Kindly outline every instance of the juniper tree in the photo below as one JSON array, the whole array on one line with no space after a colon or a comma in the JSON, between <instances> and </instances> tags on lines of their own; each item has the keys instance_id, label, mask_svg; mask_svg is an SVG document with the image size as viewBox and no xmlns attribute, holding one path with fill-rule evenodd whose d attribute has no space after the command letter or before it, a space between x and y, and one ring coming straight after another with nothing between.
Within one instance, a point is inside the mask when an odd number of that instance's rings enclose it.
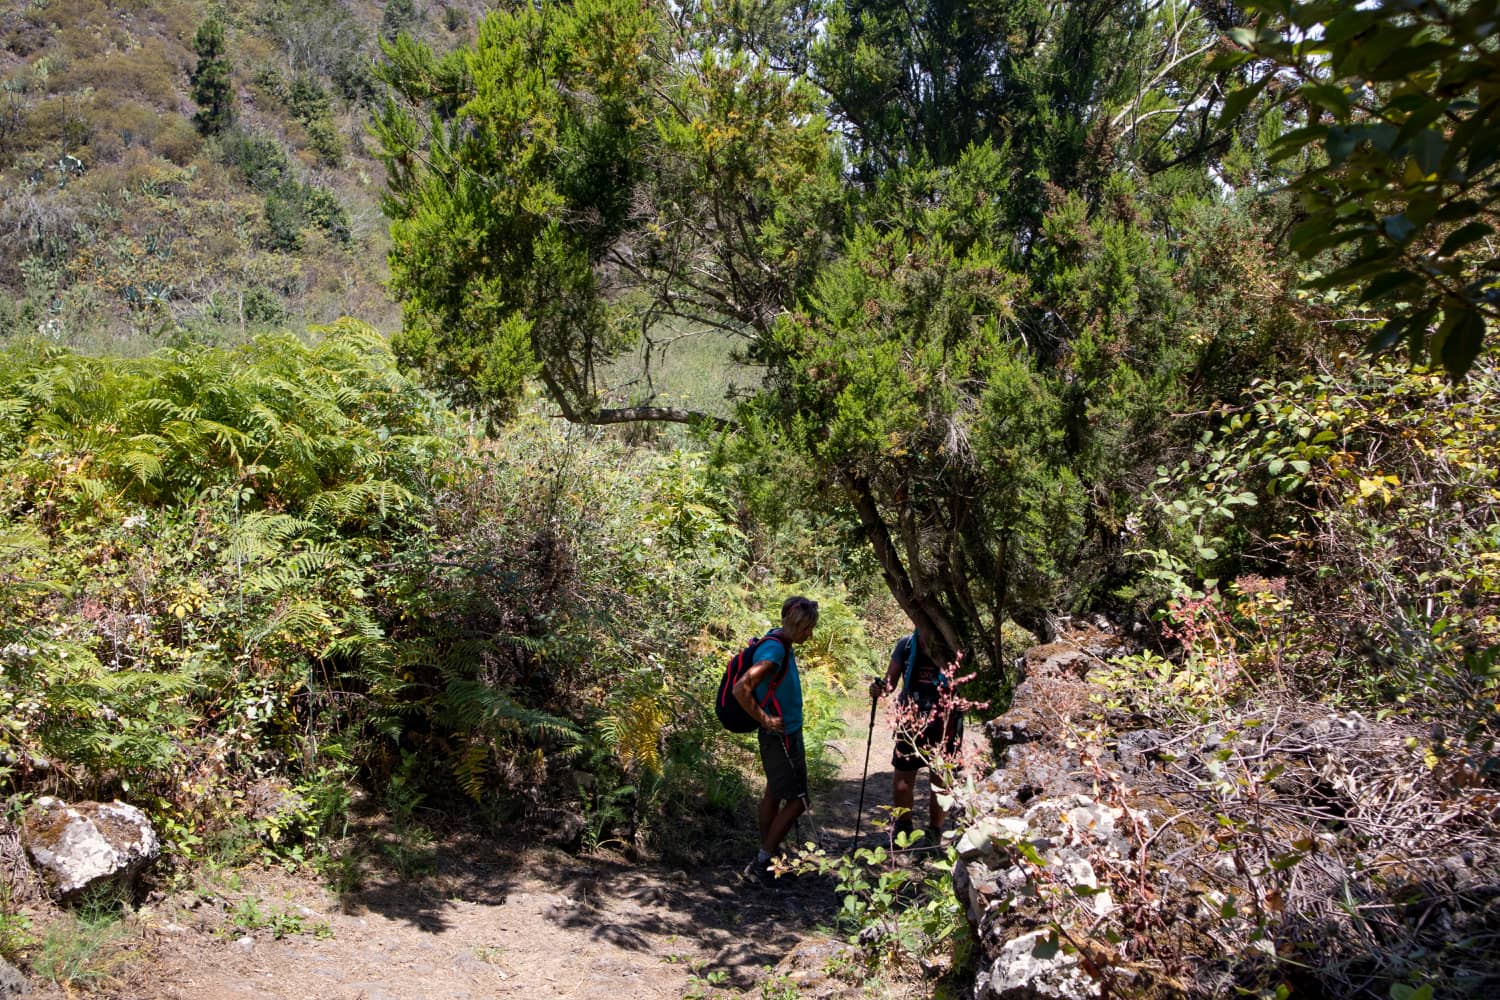
<instances>
[{"instance_id":1,"label":"juniper tree","mask_svg":"<svg viewBox=\"0 0 1500 1000\"><path fill-rule=\"evenodd\" d=\"M991 0L980 20L945 18L935 2L914 38L870 29L885 15L875 0L849 0L809 19L783 0L747 5L766 17L747 25L714 8L617 0L533 4L488 15L474 47L441 57L405 38L388 47L384 74L393 96L376 124L388 172L392 284L406 311L397 350L461 401L504 415L534 374L567 418L595 423L651 418L703 423L702 415L665 407L607 407L600 372L665 317L726 332L761 387L737 412L739 456L764 476L800 476L805 502L824 504L863 537L895 599L945 658L963 652L998 679L1006 669L1000 626L1010 617L1045 635L1044 608L1080 599L1119 554L1120 525L1158 459L1168 418L1203 381L1197 364L1224 341L1195 302L1243 280L1213 247L1220 137L1211 134L1215 93L1200 56L1214 37L1193 6L1179 2ZM957 69L972 57L985 72Z\"/></svg>"}]
</instances>

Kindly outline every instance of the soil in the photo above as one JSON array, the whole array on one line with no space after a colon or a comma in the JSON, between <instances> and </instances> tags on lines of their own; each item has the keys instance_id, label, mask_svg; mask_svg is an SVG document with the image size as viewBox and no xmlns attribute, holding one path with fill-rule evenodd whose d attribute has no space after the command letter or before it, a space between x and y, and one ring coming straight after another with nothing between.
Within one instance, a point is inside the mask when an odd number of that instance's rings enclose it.
<instances>
[{"instance_id":1,"label":"soil","mask_svg":"<svg viewBox=\"0 0 1500 1000\"><path fill-rule=\"evenodd\" d=\"M457 836L442 841L431 872L415 879L365 878L359 890L339 897L321 882L277 868L234 871L143 907L129 925L129 953L104 981L69 993L34 981L34 996L48 1000L64 996L309 1000L518 997L650 1000L705 993L711 973L718 991L755 991L794 947L829 941L838 901L831 878L783 878L770 888L748 882L739 874L748 857L729 857L693 870L533 848L520 851L481 838ZM864 704L852 708L846 735L832 748L840 769L833 780L813 790L814 808L792 837L815 840L833 855L849 848L854 832L868 720ZM890 732L877 721L870 757L860 842L869 847L886 841L886 824L878 809L891 801ZM918 785L918 810L926 810L926 777ZM257 917L273 925L247 931Z\"/></svg>"}]
</instances>

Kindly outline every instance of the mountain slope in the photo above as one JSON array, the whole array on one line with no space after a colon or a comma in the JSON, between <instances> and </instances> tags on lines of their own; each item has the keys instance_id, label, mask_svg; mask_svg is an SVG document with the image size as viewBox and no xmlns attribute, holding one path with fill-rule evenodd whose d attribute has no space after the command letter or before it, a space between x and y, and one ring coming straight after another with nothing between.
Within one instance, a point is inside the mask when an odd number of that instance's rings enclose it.
<instances>
[{"instance_id":1,"label":"mountain slope","mask_svg":"<svg viewBox=\"0 0 1500 1000\"><path fill-rule=\"evenodd\" d=\"M402 27L448 48L473 31L478 4L423 9L358 0L315 5L271 0L211 4L197 0L31 0L0 13L0 340L38 334L75 347L132 353L166 341L238 339L257 329L325 322L350 314L388 330L399 322L399 310L384 290L386 223L378 210L383 173L365 142L365 122L378 88L370 69L380 33ZM228 133L206 137L194 126L190 81L195 31L212 10L223 15L235 100L235 125Z\"/></svg>"}]
</instances>

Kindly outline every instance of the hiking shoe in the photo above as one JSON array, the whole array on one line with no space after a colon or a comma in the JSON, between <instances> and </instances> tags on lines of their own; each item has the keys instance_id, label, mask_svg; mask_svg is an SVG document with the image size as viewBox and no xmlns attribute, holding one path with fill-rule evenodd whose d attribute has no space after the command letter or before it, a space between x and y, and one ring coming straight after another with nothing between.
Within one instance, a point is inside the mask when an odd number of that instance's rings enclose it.
<instances>
[{"instance_id":1,"label":"hiking shoe","mask_svg":"<svg viewBox=\"0 0 1500 1000\"><path fill-rule=\"evenodd\" d=\"M748 881L752 881L764 886L774 885L776 876L770 869L771 860L762 861L753 858L742 872L742 877Z\"/></svg>"}]
</instances>

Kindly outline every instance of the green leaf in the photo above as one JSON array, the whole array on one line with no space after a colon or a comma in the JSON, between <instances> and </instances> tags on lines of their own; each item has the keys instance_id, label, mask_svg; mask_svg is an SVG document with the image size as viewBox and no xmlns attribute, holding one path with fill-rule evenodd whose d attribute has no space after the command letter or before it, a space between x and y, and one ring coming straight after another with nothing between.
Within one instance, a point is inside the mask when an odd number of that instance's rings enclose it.
<instances>
[{"instance_id":1,"label":"green leaf","mask_svg":"<svg viewBox=\"0 0 1500 1000\"><path fill-rule=\"evenodd\" d=\"M1460 378L1466 373L1482 347L1485 333L1485 320L1479 312L1466 306L1454 306L1445 312L1445 322L1433 339L1433 352L1439 356L1444 367L1453 378Z\"/></svg>"},{"instance_id":2,"label":"green leaf","mask_svg":"<svg viewBox=\"0 0 1500 1000\"><path fill-rule=\"evenodd\" d=\"M1329 126L1309 126L1288 132L1276 140L1267 155L1268 162L1273 165L1298 154L1316 142L1326 142L1330 132Z\"/></svg>"},{"instance_id":3,"label":"green leaf","mask_svg":"<svg viewBox=\"0 0 1500 1000\"><path fill-rule=\"evenodd\" d=\"M1479 202L1469 199L1463 199L1446 205L1436 213L1431 221L1440 224L1468 219L1480 213L1483 209Z\"/></svg>"},{"instance_id":4,"label":"green leaf","mask_svg":"<svg viewBox=\"0 0 1500 1000\"><path fill-rule=\"evenodd\" d=\"M1304 257L1310 257L1327 249L1370 235L1375 232L1373 227L1365 225L1330 232L1328 221L1318 215L1295 228L1287 240L1289 248Z\"/></svg>"},{"instance_id":5,"label":"green leaf","mask_svg":"<svg viewBox=\"0 0 1500 1000\"><path fill-rule=\"evenodd\" d=\"M1358 300L1361 305L1382 299L1403 288L1421 284L1421 279L1412 272L1404 270L1394 270L1378 274L1366 284Z\"/></svg>"},{"instance_id":6,"label":"green leaf","mask_svg":"<svg viewBox=\"0 0 1500 1000\"><path fill-rule=\"evenodd\" d=\"M1225 100L1218 119L1218 128L1226 128L1231 126L1265 88L1274 74L1264 74L1261 78L1250 85L1231 92Z\"/></svg>"},{"instance_id":7,"label":"green leaf","mask_svg":"<svg viewBox=\"0 0 1500 1000\"><path fill-rule=\"evenodd\" d=\"M1381 224L1382 230L1392 239L1399 243L1404 244L1410 240L1418 228L1409 220L1405 214L1396 214L1383 217Z\"/></svg>"},{"instance_id":8,"label":"green leaf","mask_svg":"<svg viewBox=\"0 0 1500 1000\"><path fill-rule=\"evenodd\" d=\"M1039 937L1034 945L1031 955L1035 958L1044 961L1054 958L1060 952L1060 944L1059 935L1054 931L1045 938Z\"/></svg>"},{"instance_id":9,"label":"green leaf","mask_svg":"<svg viewBox=\"0 0 1500 1000\"><path fill-rule=\"evenodd\" d=\"M1347 114L1349 107L1349 96L1343 88L1329 84L1311 84L1300 87L1298 93L1312 104L1325 108L1340 118ZM1271 75L1267 74L1262 80L1269 79Z\"/></svg>"},{"instance_id":10,"label":"green leaf","mask_svg":"<svg viewBox=\"0 0 1500 1000\"><path fill-rule=\"evenodd\" d=\"M1484 222L1474 221L1468 223L1449 235L1442 245L1438 252L1438 257L1449 257L1464 247L1494 233L1494 227Z\"/></svg>"},{"instance_id":11,"label":"green leaf","mask_svg":"<svg viewBox=\"0 0 1500 1000\"><path fill-rule=\"evenodd\" d=\"M1440 133L1430 129L1426 129L1417 134L1411 145L1412 154L1424 174L1437 174L1447 149L1447 142Z\"/></svg>"},{"instance_id":12,"label":"green leaf","mask_svg":"<svg viewBox=\"0 0 1500 1000\"><path fill-rule=\"evenodd\" d=\"M1370 67L1365 75L1368 80L1378 82L1398 80L1407 75L1441 61L1450 52L1449 45L1436 42L1396 48L1389 57Z\"/></svg>"}]
</instances>

